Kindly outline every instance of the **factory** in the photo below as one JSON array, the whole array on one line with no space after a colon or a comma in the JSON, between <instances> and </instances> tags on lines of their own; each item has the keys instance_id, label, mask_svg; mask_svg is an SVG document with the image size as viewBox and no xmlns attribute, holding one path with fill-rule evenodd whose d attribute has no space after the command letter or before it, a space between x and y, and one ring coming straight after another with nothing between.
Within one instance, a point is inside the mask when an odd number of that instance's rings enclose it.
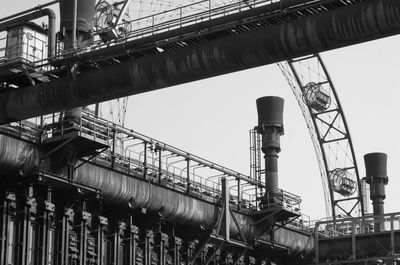
<instances>
[{"instance_id":1,"label":"factory","mask_svg":"<svg viewBox=\"0 0 400 265\"><path fill-rule=\"evenodd\" d=\"M388 183L387 154L379 152L364 154L366 177L360 178L348 129L335 89L318 53L398 34L400 30L400 2L395 0L262 0L238 1L213 7L210 0L201 1L142 18L130 17L128 13L130 1L58 0L0 18L0 27L3 37L0 41L0 214L0 265L192 265L223 264L229 265L398 264L400 257L400 213L386 213L384 209L385 187ZM331 216L329 220L310 222L301 210L301 196L280 188L278 162L281 151L280 139L284 136L284 99L273 95L253 99L258 122L250 130L250 175L243 174L125 127L122 123L101 116L101 102L161 89L175 85L278 62L302 107L327 182ZM323 70L323 80L300 77L298 67L305 61L314 63ZM335 154L335 165L325 150L333 144L350 146L348 153ZM352 163L337 163L338 157L353 157ZM368 212L368 199L372 200L373 212ZM37 19L47 21L40 26Z\"/></svg>"}]
</instances>

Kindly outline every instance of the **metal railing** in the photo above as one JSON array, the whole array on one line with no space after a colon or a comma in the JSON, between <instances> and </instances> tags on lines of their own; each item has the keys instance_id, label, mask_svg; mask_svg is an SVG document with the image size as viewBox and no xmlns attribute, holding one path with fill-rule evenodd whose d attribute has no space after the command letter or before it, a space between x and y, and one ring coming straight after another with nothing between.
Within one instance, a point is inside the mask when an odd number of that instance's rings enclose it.
<instances>
[{"instance_id":1,"label":"metal railing","mask_svg":"<svg viewBox=\"0 0 400 265\"><path fill-rule=\"evenodd\" d=\"M101 141L109 145L110 149L100 154L97 159L107 161L117 170L121 170L127 173L168 187L181 192L186 192L210 201L216 202L221 199L220 177L226 177L231 184L231 203L240 206L239 208L247 209L251 208L250 200L253 195L252 191L263 184L255 181L242 174L169 145L120 126L104 119L94 116L91 112L84 111L81 119L76 121L64 119L60 116L48 115L41 120L43 129L41 141L44 142L53 137L64 137L71 133L89 138L95 141ZM247 186L253 189L243 189Z\"/></svg>"},{"instance_id":2,"label":"metal railing","mask_svg":"<svg viewBox=\"0 0 400 265\"><path fill-rule=\"evenodd\" d=\"M15 34L11 31L6 34L2 34L0 38L0 63L7 63L20 62L35 68L37 70L42 71L46 71L50 70L50 67L47 63L48 56L47 53L47 37L40 38L28 32L23 32L21 27L20 31L15 31Z\"/></svg>"},{"instance_id":3,"label":"metal railing","mask_svg":"<svg viewBox=\"0 0 400 265\"><path fill-rule=\"evenodd\" d=\"M340 219L317 222L315 226L316 233L318 233L318 236L322 238L330 238L366 234L375 233L390 232L400 230L400 213L388 213L390 214L378 215L372 215L361 217Z\"/></svg>"},{"instance_id":4,"label":"metal railing","mask_svg":"<svg viewBox=\"0 0 400 265\"><path fill-rule=\"evenodd\" d=\"M155 14L123 22L121 24L99 30L92 33L95 37L94 44L90 47L66 51L62 49L58 49L58 57L97 50L117 44L173 30L230 15L255 8L281 2L278 0L251 0L245 1L241 0L237 0L233 3L225 4L215 0L205 0L165 11ZM98 35L102 33L106 30L111 30L114 28L124 28L128 22L130 25L130 30L121 35L117 38L111 41L104 43Z\"/></svg>"},{"instance_id":5,"label":"metal railing","mask_svg":"<svg viewBox=\"0 0 400 265\"><path fill-rule=\"evenodd\" d=\"M128 129L96 116L89 111L82 111L82 118L75 120L63 119L61 114L53 114L34 119L28 122L24 121L3 126L1 131L13 129L14 135L20 136L23 131L26 139L39 143L44 143L57 137L61 139L67 139L69 135L81 136L94 141L99 141L110 148L99 155L91 162L95 163L108 164L112 169L162 185L180 192L186 193L218 204L222 196L221 187L221 178L226 178L229 184L230 196L230 203L239 209L253 211L262 210L264 206L260 204L259 197L266 196L262 192L264 184L247 176L159 141ZM300 197L285 191L281 190L274 194L274 202L281 207L298 214L300 210Z\"/></svg>"},{"instance_id":6,"label":"metal railing","mask_svg":"<svg viewBox=\"0 0 400 265\"><path fill-rule=\"evenodd\" d=\"M262 209L266 209L274 207L278 207L294 213L296 214L300 214L300 206L301 200L300 196L295 195L286 191L280 189L275 192L271 193L267 193L263 196L259 196L256 198L259 202L259 208Z\"/></svg>"}]
</instances>

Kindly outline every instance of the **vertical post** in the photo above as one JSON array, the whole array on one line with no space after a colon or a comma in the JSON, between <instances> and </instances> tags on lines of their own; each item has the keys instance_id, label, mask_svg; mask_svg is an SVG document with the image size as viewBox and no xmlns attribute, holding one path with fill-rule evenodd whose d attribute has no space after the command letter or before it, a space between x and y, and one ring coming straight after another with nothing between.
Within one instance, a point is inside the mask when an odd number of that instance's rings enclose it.
<instances>
[{"instance_id":1,"label":"vertical post","mask_svg":"<svg viewBox=\"0 0 400 265\"><path fill-rule=\"evenodd\" d=\"M181 256L180 250L182 246L182 239L181 239L177 237L173 237L174 250L173 255L173 265L179 265L181 264L180 260L180 256Z\"/></svg>"},{"instance_id":2,"label":"vertical post","mask_svg":"<svg viewBox=\"0 0 400 265\"><path fill-rule=\"evenodd\" d=\"M186 263L190 265L192 264L192 260L194 256L194 252L196 247L196 245L195 241L191 241L190 243L189 241L187 252Z\"/></svg>"},{"instance_id":3,"label":"vertical post","mask_svg":"<svg viewBox=\"0 0 400 265\"><path fill-rule=\"evenodd\" d=\"M225 177L221 178L222 189L222 193L223 207L224 205L226 206L221 208L225 211L222 213L223 215L224 234L225 238L228 242L230 239L230 216L229 193L229 185Z\"/></svg>"},{"instance_id":4,"label":"vertical post","mask_svg":"<svg viewBox=\"0 0 400 265\"><path fill-rule=\"evenodd\" d=\"M162 169L162 151L160 147L159 149L159 158L158 173L158 182L161 183Z\"/></svg>"},{"instance_id":5,"label":"vertical post","mask_svg":"<svg viewBox=\"0 0 400 265\"><path fill-rule=\"evenodd\" d=\"M190 159L188 158L186 159L187 165L186 164L187 176L187 193L189 193L190 189Z\"/></svg>"},{"instance_id":6,"label":"vertical post","mask_svg":"<svg viewBox=\"0 0 400 265\"><path fill-rule=\"evenodd\" d=\"M209 14L209 18L207 19L211 20L211 6L212 8L211 4L211 0L209 0L209 8L208 12Z\"/></svg>"},{"instance_id":7,"label":"vertical post","mask_svg":"<svg viewBox=\"0 0 400 265\"><path fill-rule=\"evenodd\" d=\"M180 27L182 27L182 7L180 7Z\"/></svg>"},{"instance_id":8,"label":"vertical post","mask_svg":"<svg viewBox=\"0 0 400 265\"><path fill-rule=\"evenodd\" d=\"M237 190L238 202L238 210L242 209L241 208L241 200L242 202L241 197L241 193L240 186L241 188L240 183L240 178L237 178L237 186L238 192Z\"/></svg>"},{"instance_id":9,"label":"vertical post","mask_svg":"<svg viewBox=\"0 0 400 265\"><path fill-rule=\"evenodd\" d=\"M390 218L390 229L391 245L391 253L392 255L395 254L395 242L394 225L394 215L391 215Z\"/></svg>"},{"instance_id":10,"label":"vertical post","mask_svg":"<svg viewBox=\"0 0 400 265\"><path fill-rule=\"evenodd\" d=\"M73 21L72 30L72 45L73 49L76 49L77 39L76 33L77 31L77 1L79 0L73 0L73 18L72 23Z\"/></svg>"},{"instance_id":11,"label":"vertical post","mask_svg":"<svg viewBox=\"0 0 400 265\"><path fill-rule=\"evenodd\" d=\"M164 233L160 232L158 232L157 235L157 241L159 241L155 244L157 245L159 249L158 254L159 252L159 265L167 265L167 260L168 242L168 235Z\"/></svg>"},{"instance_id":12,"label":"vertical post","mask_svg":"<svg viewBox=\"0 0 400 265\"><path fill-rule=\"evenodd\" d=\"M113 143L111 153L111 168L114 169L115 165L115 157L116 141L116 131L114 127L113 132L113 136L112 134L113 139Z\"/></svg>"},{"instance_id":13,"label":"vertical post","mask_svg":"<svg viewBox=\"0 0 400 265\"><path fill-rule=\"evenodd\" d=\"M97 219L98 224L97 231L97 264L100 265L107 265L108 261L107 258L107 254L108 248L106 236L106 231L108 224L108 219L102 216L98 216L98 221Z\"/></svg>"},{"instance_id":14,"label":"vertical post","mask_svg":"<svg viewBox=\"0 0 400 265\"><path fill-rule=\"evenodd\" d=\"M1 246L0 253L0 257L1 265L8 264L15 264L15 259L14 261L15 255L14 250L16 246L16 221L11 217L15 217L16 203L16 198L15 193L5 192L3 199L2 211L1 230L1 236L3 240L0 241Z\"/></svg>"},{"instance_id":15,"label":"vertical post","mask_svg":"<svg viewBox=\"0 0 400 265\"><path fill-rule=\"evenodd\" d=\"M356 236L355 238L356 234L356 227L354 222L352 222L351 226L352 232L351 237L352 235L352 255L351 259L355 260L356 258Z\"/></svg>"},{"instance_id":16,"label":"vertical post","mask_svg":"<svg viewBox=\"0 0 400 265\"><path fill-rule=\"evenodd\" d=\"M55 230L55 206L52 202L51 193L50 187L47 191L47 198L44 202L44 210L43 215L41 219L41 228L42 240L40 244L44 247L40 251L39 261L40 259L39 265L48 265L54 263L53 254L54 256L54 248L55 240L54 242Z\"/></svg>"},{"instance_id":17,"label":"vertical post","mask_svg":"<svg viewBox=\"0 0 400 265\"><path fill-rule=\"evenodd\" d=\"M147 177L147 154L148 144L146 141L144 144L144 155L143 170L143 178L146 179Z\"/></svg>"},{"instance_id":18,"label":"vertical post","mask_svg":"<svg viewBox=\"0 0 400 265\"><path fill-rule=\"evenodd\" d=\"M138 227L134 225L133 224L133 216L130 216L130 228L129 249L129 256L128 263L131 264L136 264L137 248L139 237L138 235L139 231Z\"/></svg>"},{"instance_id":19,"label":"vertical post","mask_svg":"<svg viewBox=\"0 0 400 265\"><path fill-rule=\"evenodd\" d=\"M153 248L154 244L154 234L152 230L148 230L146 231L145 246L145 261L144 265L151 265Z\"/></svg>"},{"instance_id":20,"label":"vertical post","mask_svg":"<svg viewBox=\"0 0 400 265\"><path fill-rule=\"evenodd\" d=\"M83 209L81 213L80 214L80 242L80 251L81 255L80 260L80 265L86 265L87 263L87 257L88 241L89 229L91 225L91 220L92 218L90 213L86 212L86 204L87 203L83 202Z\"/></svg>"},{"instance_id":21,"label":"vertical post","mask_svg":"<svg viewBox=\"0 0 400 265\"><path fill-rule=\"evenodd\" d=\"M62 234L61 239L61 264L69 264L77 262L79 255L79 251L77 248L78 244L78 240L76 235L73 230L74 220L74 213L73 209L66 208L64 212L61 234Z\"/></svg>"},{"instance_id":22,"label":"vertical post","mask_svg":"<svg viewBox=\"0 0 400 265\"><path fill-rule=\"evenodd\" d=\"M95 106L95 117L98 118L99 116L99 109L100 105L99 107L100 103L96 103Z\"/></svg>"},{"instance_id":23,"label":"vertical post","mask_svg":"<svg viewBox=\"0 0 400 265\"><path fill-rule=\"evenodd\" d=\"M33 186L30 185L26 191L25 201L25 205L23 207L23 215L21 219L23 220L22 225L22 231L20 239L23 242L20 251L19 256L22 260L21 265L28 265L32 263L35 258L36 250L34 249L36 240L36 235L37 233L35 221L37 206L35 198L33 198Z\"/></svg>"},{"instance_id":24,"label":"vertical post","mask_svg":"<svg viewBox=\"0 0 400 265\"><path fill-rule=\"evenodd\" d=\"M122 265L124 262L124 254L123 256L124 247L123 243L125 231L126 231L126 223L124 222L119 222L117 240L118 247L117 256L117 262L114 264L118 265Z\"/></svg>"},{"instance_id":25,"label":"vertical post","mask_svg":"<svg viewBox=\"0 0 400 265\"><path fill-rule=\"evenodd\" d=\"M315 241L314 245L315 243L315 263L318 264L319 264L319 235L318 231L319 227L319 223L316 223L315 228L314 237Z\"/></svg>"}]
</instances>

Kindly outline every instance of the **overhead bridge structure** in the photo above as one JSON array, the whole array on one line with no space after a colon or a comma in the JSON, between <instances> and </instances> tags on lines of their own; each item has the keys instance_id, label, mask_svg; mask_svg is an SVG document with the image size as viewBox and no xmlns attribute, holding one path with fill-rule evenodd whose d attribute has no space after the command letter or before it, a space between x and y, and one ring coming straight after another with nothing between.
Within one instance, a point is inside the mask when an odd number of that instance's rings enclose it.
<instances>
[{"instance_id":1,"label":"overhead bridge structure","mask_svg":"<svg viewBox=\"0 0 400 265\"><path fill-rule=\"evenodd\" d=\"M133 30L114 42L103 45L99 44L61 54L48 60L50 71L42 71L43 76L33 77L23 71L12 78L15 87L1 93L0 104L0 123L5 123L134 94L145 92L219 75L251 68L305 55L343 47L400 33L400 2L395 0L347 0L321 0L305 1L301 0L273 1L258 0L242 2L186 16L184 10L172 21ZM79 73L71 75L67 66L75 63L79 64Z\"/></svg>"}]
</instances>

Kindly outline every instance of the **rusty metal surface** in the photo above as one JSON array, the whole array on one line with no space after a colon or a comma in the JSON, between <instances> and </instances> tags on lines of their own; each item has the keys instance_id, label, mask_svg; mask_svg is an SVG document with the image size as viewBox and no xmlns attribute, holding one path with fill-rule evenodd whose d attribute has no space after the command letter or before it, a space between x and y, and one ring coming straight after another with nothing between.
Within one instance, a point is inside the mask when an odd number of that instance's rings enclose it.
<instances>
[{"instance_id":1,"label":"rusty metal surface","mask_svg":"<svg viewBox=\"0 0 400 265\"><path fill-rule=\"evenodd\" d=\"M0 99L0 123L6 123L44 114L103 101L124 96L141 93L206 78L268 64L291 58L351 45L400 33L400 1L394 0L374 0L344 8L336 9L323 14L298 19L288 23L278 24L262 30L224 37L191 47L183 48L173 52L165 52L155 55L141 58L114 66L107 67L77 76L73 84L69 79L65 78L43 84L2 93Z\"/></svg>"}]
</instances>

